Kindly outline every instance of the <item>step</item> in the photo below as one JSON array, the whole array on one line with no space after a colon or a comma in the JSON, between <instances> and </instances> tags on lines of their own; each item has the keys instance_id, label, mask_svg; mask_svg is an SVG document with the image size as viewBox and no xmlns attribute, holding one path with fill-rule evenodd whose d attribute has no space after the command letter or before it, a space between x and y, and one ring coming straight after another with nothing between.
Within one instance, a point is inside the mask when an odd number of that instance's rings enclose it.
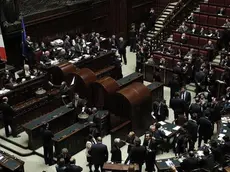
<instances>
[{"instance_id":1,"label":"step","mask_svg":"<svg viewBox=\"0 0 230 172\"><path fill-rule=\"evenodd\" d=\"M161 21L157 21L156 24L164 25L163 24L163 22Z\"/></svg>"},{"instance_id":2,"label":"step","mask_svg":"<svg viewBox=\"0 0 230 172\"><path fill-rule=\"evenodd\" d=\"M159 27L155 28L156 31L160 31L161 29L162 28L157 28Z\"/></svg>"},{"instance_id":3,"label":"step","mask_svg":"<svg viewBox=\"0 0 230 172\"><path fill-rule=\"evenodd\" d=\"M155 24L155 27L161 27L159 28L163 27L163 24Z\"/></svg>"},{"instance_id":4,"label":"step","mask_svg":"<svg viewBox=\"0 0 230 172\"><path fill-rule=\"evenodd\" d=\"M168 4L172 5L177 5L178 3L179 2L175 2L171 3Z\"/></svg>"},{"instance_id":5,"label":"step","mask_svg":"<svg viewBox=\"0 0 230 172\"><path fill-rule=\"evenodd\" d=\"M163 15L160 16L166 18L169 16L163 14Z\"/></svg>"},{"instance_id":6,"label":"step","mask_svg":"<svg viewBox=\"0 0 230 172\"><path fill-rule=\"evenodd\" d=\"M152 34L148 34L145 36L150 37L151 37L151 38L155 36Z\"/></svg>"},{"instance_id":7,"label":"step","mask_svg":"<svg viewBox=\"0 0 230 172\"><path fill-rule=\"evenodd\" d=\"M172 9L167 9L164 11L171 12L174 10Z\"/></svg>"},{"instance_id":8,"label":"step","mask_svg":"<svg viewBox=\"0 0 230 172\"><path fill-rule=\"evenodd\" d=\"M163 14L169 15L171 13L169 12L165 12L167 11L163 12Z\"/></svg>"},{"instance_id":9,"label":"step","mask_svg":"<svg viewBox=\"0 0 230 172\"><path fill-rule=\"evenodd\" d=\"M191 83L188 85L195 87L195 83Z\"/></svg>"},{"instance_id":10,"label":"step","mask_svg":"<svg viewBox=\"0 0 230 172\"><path fill-rule=\"evenodd\" d=\"M158 17L158 21L165 21L165 18L161 18L163 17L159 18Z\"/></svg>"},{"instance_id":11,"label":"step","mask_svg":"<svg viewBox=\"0 0 230 172\"><path fill-rule=\"evenodd\" d=\"M196 87L188 85L186 85L186 89L189 91L195 92Z\"/></svg>"},{"instance_id":12,"label":"step","mask_svg":"<svg viewBox=\"0 0 230 172\"><path fill-rule=\"evenodd\" d=\"M219 64L220 62L220 60L218 59L214 59L213 62L215 64Z\"/></svg>"},{"instance_id":13,"label":"step","mask_svg":"<svg viewBox=\"0 0 230 172\"><path fill-rule=\"evenodd\" d=\"M167 6L167 9L174 9L176 7L174 6L171 5Z\"/></svg>"}]
</instances>

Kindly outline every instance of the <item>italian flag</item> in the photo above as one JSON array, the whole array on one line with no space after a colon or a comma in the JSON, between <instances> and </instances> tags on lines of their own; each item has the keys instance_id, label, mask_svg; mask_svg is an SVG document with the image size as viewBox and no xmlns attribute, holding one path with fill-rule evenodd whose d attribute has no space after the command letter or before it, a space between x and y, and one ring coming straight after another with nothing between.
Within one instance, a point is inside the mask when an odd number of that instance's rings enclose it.
<instances>
[{"instance_id":1,"label":"italian flag","mask_svg":"<svg viewBox=\"0 0 230 172\"><path fill-rule=\"evenodd\" d=\"M7 58L6 55L4 43L2 34L1 27L0 28L0 56L1 60L6 61Z\"/></svg>"}]
</instances>

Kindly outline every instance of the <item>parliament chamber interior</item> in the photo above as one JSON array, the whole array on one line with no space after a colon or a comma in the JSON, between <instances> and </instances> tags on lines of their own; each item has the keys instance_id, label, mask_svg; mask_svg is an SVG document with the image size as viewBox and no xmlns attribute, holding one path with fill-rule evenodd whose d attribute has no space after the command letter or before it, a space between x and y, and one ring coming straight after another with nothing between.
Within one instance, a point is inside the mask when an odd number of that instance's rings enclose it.
<instances>
[{"instance_id":1,"label":"parliament chamber interior","mask_svg":"<svg viewBox=\"0 0 230 172\"><path fill-rule=\"evenodd\" d=\"M108 171L115 172L124 171L132 172L136 171L159 172L230 172L230 0L61 0L51 0L47 1L33 0L0 0L0 140L0 172L100 172Z\"/></svg>"}]
</instances>

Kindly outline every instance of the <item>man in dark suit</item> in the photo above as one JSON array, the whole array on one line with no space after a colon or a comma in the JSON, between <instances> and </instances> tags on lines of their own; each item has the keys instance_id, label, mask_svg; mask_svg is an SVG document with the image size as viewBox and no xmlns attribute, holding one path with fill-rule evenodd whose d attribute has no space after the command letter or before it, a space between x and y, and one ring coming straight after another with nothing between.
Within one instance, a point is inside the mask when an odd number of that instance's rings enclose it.
<instances>
[{"instance_id":1,"label":"man in dark suit","mask_svg":"<svg viewBox=\"0 0 230 172\"><path fill-rule=\"evenodd\" d=\"M180 98L186 102L186 118L188 119L189 118L188 113L189 115L188 110L191 103L191 93L188 91L187 91L185 86L182 86L180 94Z\"/></svg>"},{"instance_id":2,"label":"man in dark suit","mask_svg":"<svg viewBox=\"0 0 230 172\"><path fill-rule=\"evenodd\" d=\"M202 115L202 107L200 103L200 101L198 97L196 97L195 100L195 102L190 105L189 109L189 113L190 115L195 114L197 114L197 119L199 119Z\"/></svg>"},{"instance_id":3,"label":"man in dark suit","mask_svg":"<svg viewBox=\"0 0 230 172\"><path fill-rule=\"evenodd\" d=\"M191 114L191 120L187 120L189 121L184 125L184 127L187 131L189 139L188 142L189 140L189 151L193 151L194 150L194 146L197 140L197 136L198 126L196 121L197 115L198 114L193 113L195 114Z\"/></svg>"},{"instance_id":4,"label":"man in dark suit","mask_svg":"<svg viewBox=\"0 0 230 172\"><path fill-rule=\"evenodd\" d=\"M196 95L199 93L204 91L206 86L205 85L206 79L206 75L204 71L204 69L199 69L201 70L195 73L195 79L196 91Z\"/></svg>"},{"instance_id":5,"label":"man in dark suit","mask_svg":"<svg viewBox=\"0 0 230 172\"><path fill-rule=\"evenodd\" d=\"M199 163L198 159L194 156L194 152L190 151L189 153L189 157L183 160L184 161L180 164L182 169L185 171L188 171L189 172L195 169L198 169L199 167Z\"/></svg>"},{"instance_id":6,"label":"man in dark suit","mask_svg":"<svg viewBox=\"0 0 230 172\"><path fill-rule=\"evenodd\" d=\"M118 47L118 51L120 55L120 58L124 58L123 59L125 66L127 64L126 53L126 46L127 46L125 41L124 41L123 37L121 37L119 38Z\"/></svg>"},{"instance_id":7,"label":"man in dark suit","mask_svg":"<svg viewBox=\"0 0 230 172\"><path fill-rule=\"evenodd\" d=\"M190 33L195 34L199 34L199 30L196 25L195 23L194 23L191 28L190 31Z\"/></svg>"},{"instance_id":8,"label":"man in dark suit","mask_svg":"<svg viewBox=\"0 0 230 172\"><path fill-rule=\"evenodd\" d=\"M152 137L152 134L148 132L145 134L145 138L144 141L143 146L145 146L146 150L146 157L145 161L146 165L146 171L149 172L155 171L154 167L156 156L156 150L157 146L155 141Z\"/></svg>"},{"instance_id":9,"label":"man in dark suit","mask_svg":"<svg viewBox=\"0 0 230 172\"><path fill-rule=\"evenodd\" d=\"M199 136L198 143L198 147L202 146L201 145L202 140L204 140L204 143L207 143L209 139L211 139L212 134L213 136L213 126L211 122L208 118L207 116L205 116L201 117L198 121L199 131L198 129Z\"/></svg>"},{"instance_id":10,"label":"man in dark suit","mask_svg":"<svg viewBox=\"0 0 230 172\"><path fill-rule=\"evenodd\" d=\"M120 140L121 139L116 138L114 141L114 143L111 149L111 154L112 154L111 158L111 162L116 163L121 163L122 159L121 151L119 146Z\"/></svg>"},{"instance_id":11,"label":"man in dark suit","mask_svg":"<svg viewBox=\"0 0 230 172\"><path fill-rule=\"evenodd\" d=\"M89 153L92 157L92 163L94 164L95 172L98 172L99 170L99 166L102 172L103 166L103 165L108 159L108 150L106 145L102 144L102 139L103 138L99 137L97 139L97 144L93 144L90 151L89 152Z\"/></svg>"},{"instance_id":12,"label":"man in dark suit","mask_svg":"<svg viewBox=\"0 0 230 172\"><path fill-rule=\"evenodd\" d=\"M181 44L187 44L188 40L185 33L182 33L180 41Z\"/></svg>"},{"instance_id":13,"label":"man in dark suit","mask_svg":"<svg viewBox=\"0 0 230 172\"><path fill-rule=\"evenodd\" d=\"M13 124L13 119L15 115L16 115L14 110L13 109L8 103L8 97L3 97L2 99L2 103L0 105L0 110L2 111L3 119L5 130L6 137L9 137L10 136L9 127L11 128L12 132L13 133L11 133L13 137L17 137L16 130L16 129Z\"/></svg>"},{"instance_id":14,"label":"man in dark suit","mask_svg":"<svg viewBox=\"0 0 230 172\"><path fill-rule=\"evenodd\" d=\"M215 165L214 157L211 153L210 155L209 149L205 148L207 149L204 149L203 154L204 152L204 157L200 160L200 164L201 168L205 169L205 170L209 171L213 170L214 165Z\"/></svg>"},{"instance_id":15,"label":"man in dark suit","mask_svg":"<svg viewBox=\"0 0 230 172\"><path fill-rule=\"evenodd\" d=\"M53 143L52 139L54 136L51 130L49 130L49 124L47 123L48 124L44 124L44 128L42 132L43 139L43 143L44 155L45 164L53 165Z\"/></svg>"},{"instance_id":16,"label":"man in dark suit","mask_svg":"<svg viewBox=\"0 0 230 172\"><path fill-rule=\"evenodd\" d=\"M143 146L141 146L141 140L138 138L136 138L134 142L135 144L134 148L133 146L132 148L129 155L130 156L129 160L130 158L130 163L134 164L135 163L139 165L139 172L143 171L142 170L142 165L144 164L146 156L146 148Z\"/></svg>"},{"instance_id":17,"label":"man in dark suit","mask_svg":"<svg viewBox=\"0 0 230 172\"><path fill-rule=\"evenodd\" d=\"M169 115L168 106L166 105L166 101L164 100L160 102L158 106L156 117L158 121L165 121L166 119Z\"/></svg>"},{"instance_id":18,"label":"man in dark suit","mask_svg":"<svg viewBox=\"0 0 230 172\"><path fill-rule=\"evenodd\" d=\"M49 62L51 62L50 57L49 59L50 53L49 51L45 51L43 55L40 57L40 61L45 64Z\"/></svg>"},{"instance_id":19,"label":"man in dark suit","mask_svg":"<svg viewBox=\"0 0 230 172\"><path fill-rule=\"evenodd\" d=\"M76 163L75 159L71 158L70 160L70 164L67 165L65 171L66 172L80 172L84 169L81 167L76 165Z\"/></svg>"},{"instance_id":20,"label":"man in dark suit","mask_svg":"<svg viewBox=\"0 0 230 172\"><path fill-rule=\"evenodd\" d=\"M175 93L180 91L180 87L181 87L179 76L177 74L173 74L171 82L170 80L168 85L170 88L170 99L174 98L175 97Z\"/></svg>"},{"instance_id":21,"label":"man in dark suit","mask_svg":"<svg viewBox=\"0 0 230 172\"><path fill-rule=\"evenodd\" d=\"M178 92L176 93L175 94L175 98L171 99L170 102L170 107L173 109L174 113L174 117L175 121L177 119L179 115L184 115L184 114L186 111L186 102L182 99L180 99L180 96Z\"/></svg>"},{"instance_id":22,"label":"man in dark suit","mask_svg":"<svg viewBox=\"0 0 230 172\"><path fill-rule=\"evenodd\" d=\"M65 164L69 164L70 162L71 156L72 158L71 154L68 153L68 149L67 148L63 148L61 152L61 153L57 158L58 162L62 157L64 159L65 163Z\"/></svg>"}]
</instances>

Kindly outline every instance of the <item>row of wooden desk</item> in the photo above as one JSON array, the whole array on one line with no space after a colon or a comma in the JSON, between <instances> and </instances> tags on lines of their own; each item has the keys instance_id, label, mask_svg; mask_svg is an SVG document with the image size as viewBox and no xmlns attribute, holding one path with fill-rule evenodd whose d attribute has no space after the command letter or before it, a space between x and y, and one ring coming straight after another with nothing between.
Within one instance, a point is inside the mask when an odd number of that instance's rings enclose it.
<instances>
[{"instance_id":1,"label":"row of wooden desk","mask_svg":"<svg viewBox=\"0 0 230 172\"><path fill-rule=\"evenodd\" d=\"M24 172L24 162L9 154L0 150L0 167L2 167L4 172L13 172L11 171L18 172Z\"/></svg>"}]
</instances>

